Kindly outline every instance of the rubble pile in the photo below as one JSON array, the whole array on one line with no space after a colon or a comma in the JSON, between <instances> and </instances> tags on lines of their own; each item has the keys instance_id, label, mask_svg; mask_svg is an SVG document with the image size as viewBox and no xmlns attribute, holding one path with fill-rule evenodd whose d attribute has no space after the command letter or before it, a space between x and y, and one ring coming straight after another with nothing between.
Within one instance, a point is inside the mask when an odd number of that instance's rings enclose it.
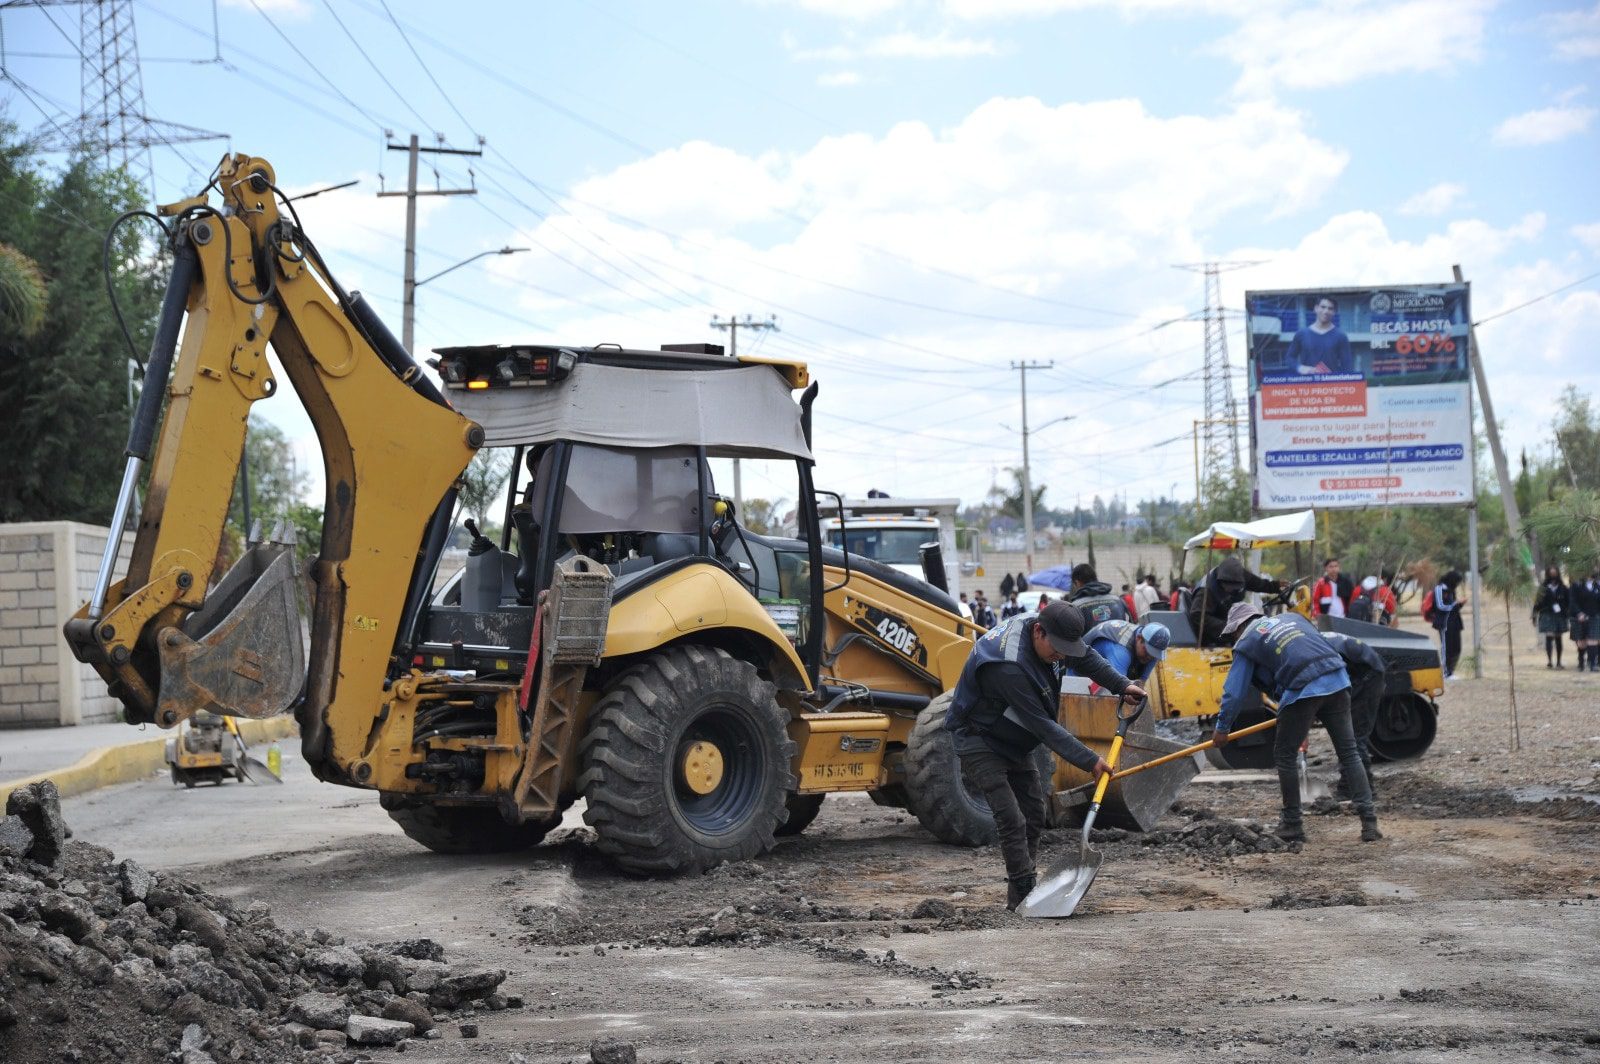
<instances>
[{"instance_id":1,"label":"rubble pile","mask_svg":"<svg viewBox=\"0 0 1600 1064\"><path fill-rule=\"evenodd\" d=\"M54 784L45 782L15 791L0 822L0 1059L10 1064L218 1064L291 1061L357 1064L367 1047L394 1046L412 1037L440 1037L437 1025L446 1015L521 1006L520 999L498 993L505 971L448 964L439 944L423 939L380 944L348 943L324 931L306 933L277 927L266 904L237 905L166 873L151 871L96 846L68 841Z\"/></svg>"},{"instance_id":2,"label":"rubble pile","mask_svg":"<svg viewBox=\"0 0 1600 1064\"><path fill-rule=\"evenodd\" d=\"M1114 828L1092 831L1091 841L1107 843L1127 842L1145 848L1179 848L1194 852L1202 852L1212 856L1236 856L1258 853L1299 852L1303 846L1298 842L1286 842L1278 838L1269 826L1253 821L1212 817L1208 815L1196 818L1178 828L1140 833Z\"/></svg>"}]
</instances>

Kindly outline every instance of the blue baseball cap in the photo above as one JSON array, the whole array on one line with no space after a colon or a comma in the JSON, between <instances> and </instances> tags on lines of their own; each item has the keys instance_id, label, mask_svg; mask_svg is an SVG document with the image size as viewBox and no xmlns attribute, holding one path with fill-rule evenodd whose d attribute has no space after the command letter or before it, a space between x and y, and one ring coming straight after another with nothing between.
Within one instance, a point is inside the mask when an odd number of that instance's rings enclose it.
<instances>
[{"instance_id":1,"label":"blue baseball cap","mask_svg":"<svg viewBox=\"0 0 1600 1064\"><path fill-rule=\"evenodd\" d=\"M1169 629L1162 623L1152 622L1140 626L1137 630L1137 634L1144 639L1147 650L1155 660L1164 660L1171 638Z\"/></svg>"}]
</instances>

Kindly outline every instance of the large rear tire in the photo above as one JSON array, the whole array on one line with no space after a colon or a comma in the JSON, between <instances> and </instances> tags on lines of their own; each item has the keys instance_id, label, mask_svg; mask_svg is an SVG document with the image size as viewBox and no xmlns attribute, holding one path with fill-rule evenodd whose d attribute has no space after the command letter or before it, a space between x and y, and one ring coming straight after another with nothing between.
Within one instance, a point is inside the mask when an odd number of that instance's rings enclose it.
<instances>
[{"instance_id":1,"label":"large rear tire","mask_svg":"<svg viewBox=\"0 0 1600 1064\"><path fill-rule=\"evenodd\" d=\"M418 802L403 795L383 794L379 800L386 811L408 837L435 852L446 854L476 854L519 851L537 845L559 821L559 817L545 822L512 825L491 808L446 806Z\"/></svg>"},{"instance_id":2,"label":"large rear tire","mask_svg":"<svg viewBox=\"0 0 1600 1064\"><path fill-rule=\"evenodd\" d=\"M790 770L796 748L787 735L788 715L777 703L775 686L759 678L754 667L719 649L689 645L657 653L619 676L595 706L579 749L582 771L577 783L587 802L584 819L598 834L598 848L625 869L642 874L675 872L753 858L773 847L776 830L786 819L785 801L796 782Z\"/></svg>"},{"instance_id":3,"label":"large rear tire","mask_svg":"<svg viewBox=\"0 0 1600 1064\"><path fill-rule=\"evenodd\" d=\"M991 811L982 796L969 791L965 784L951 733L942 726L954 692L946 692L931 701L919 714L908 741L905 757L905 773L908 808L935 837L946 843L971 847L989 845L998 841L998 832Z\"/></svg>"},{"instance_id":4,"label":"large rear tire","mask_svg":"<svg viewBox=\"0 0 1600 1064\"><path fill-rule=\"evenodd\" d=\"M1417 692L1406 692L1387 696L1382 701L1369 742L1374 761L1396 761L1418 757L1431 746L1437 732L1437 716L1435 707L1427 698Z\"/></svg>"}]
</instances>

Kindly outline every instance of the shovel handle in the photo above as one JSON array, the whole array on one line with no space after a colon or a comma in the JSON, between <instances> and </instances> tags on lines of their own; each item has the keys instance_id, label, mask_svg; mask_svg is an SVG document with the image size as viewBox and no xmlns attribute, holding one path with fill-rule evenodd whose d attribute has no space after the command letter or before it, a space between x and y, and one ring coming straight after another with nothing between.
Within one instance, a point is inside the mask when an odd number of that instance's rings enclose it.
<instances>
[{"instance_id":1,"label":"shovel handle","mask_svg":"<svg viewBox=\"0 0 1600 1064\"><path fill-rule=\"evenodd\" d=\"M1121 779L1192 755L1196 753L1214 747L1214 741L1209 740L1145 762L1132 768L1116 772L1111 776L1102 778L1102 780ZM1231 738L1237 738L1267 730L1275 726L1277 717L1268 720L1233 733Z\"/></svg>"}]
</instances>

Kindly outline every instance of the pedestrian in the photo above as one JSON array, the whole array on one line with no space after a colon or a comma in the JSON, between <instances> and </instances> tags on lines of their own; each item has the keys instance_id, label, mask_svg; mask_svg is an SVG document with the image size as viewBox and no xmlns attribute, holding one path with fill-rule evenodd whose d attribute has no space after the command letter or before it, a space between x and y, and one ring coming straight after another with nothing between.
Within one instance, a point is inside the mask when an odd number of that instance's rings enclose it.
<instances>
[{"instance_id":1,"label":"pedestrian","mask_svg":"<svg viewBox=\"0 0 1600 1064\"><path fill-rule=\"evenodd\" d=\"M1020 593L1026 593L1029 589L1029 585L1025 574L1020 572L1016 574L1016 582L1013 588Z\"/></svg>"},{"instance_id":2,"label":"pedestrian","mask_svg":"<svg viewBox=\"0 0 1600 1064\"><path fill-rule=\"evenodd\" d=\"M1568 628L1570 597L1569 590L1562 580L1558 565L1549 565L1546 570L1544 581L1533 605L1533 618L1540 633L1544 635L1547 660L1547 668L1562 669L1563 634ZM1579 668L1582 668L1582 652L1579 651Z\"/></svg>"},{"instance_id":3,"label":"pedestrian","mask_svg":"<svg viewBox=\"0 0 1600 1064\"><path fill-rule=\"evenodd\" d=\"M1378 613L1376 598L1379 579L1375 576L1369 576L1364 578L1351 599L1346 614L1349 619L1374 624Z\"/></svg>"},{"instance_id":4,"label":"pedestrian","mask_svg":"<svg viewBox=\"0 0 1600 1064\"><path fill-rule=\"evenodd\" d=\"M1462 574L1453 569L1446 572L1435 586L1430 597L1430 623L1440 634L1441 652L1445 680L1452 679L1461 653L1461 634L1463 627L1457 591L1463 579Z\"/></svg>"},{"instance_id":5,"label":"pedestrian","mask_svg":"<svg viewBox=\"0 0 1600 1064\"><path fill-rule=\"evenodd\" d=\"M1572 617L1570 630L1575 645L1579 671L1600 672L1600 573L1596 573L1583 580L1575 579L1569 590L1569 607Z\"/></svg>"},{"instance_id":6,"label":"pedestrian","mask_svg":"<svg viewBox=\"0 0 1600 1064\"><path fill-rule=\"evenodd\" d=\"M1197 589L1192 592L1187 616L1201 646L1218 645L1231 607L1243 601L1247 592L1269 592L1280 591L1287 587L1286 583L1248 572L1237 557L1230 556L1210 571Z\"/></svg>"},{"instance_id":7,"label":"pedestrian","mask_svg":"<svg viewBox=\"0 0 1600 1064\"><path fill-rule=\"evenodd\" d=\"M1006 620L1025 612L1025 608L1020 604L1017 593L1013 590L1009 594L1001 610L1001 621Z\"/></svg>"},{"instance_id":8,"label":"pedestrian","mask_svg":"<svg viewBox=\"0 0 1600 1064\"><path fill-rule=\"evenodd\" d=\"M1114 592L1109 584L1099 580L1094 567L1087 563L1079 563L1071 569L1070 589L1065 599L1083 610L1091 625L1100 623L1106 620L1130 620L1132 615L1124 597Z\"/></svg>"},{"instance_id":9,"label":"pedestrian","mask_svg":"<svg viewBox=\"0 0 1600 1064\"><path fill-rule=\"evenodd\" d=\"M1373 648L1358 638L1338 633L1323 633L1323 638L1340 653L1350 680L1351 727L1370 790L1375 796L1375 787L1371 769L1370 737L1375 727L1385 686L1386 662ZM1346 801L1353 797L1342 778L1336 795Z\"/></svg>"},{"instance_id":10,"label":"pedestrian","mask_svg":"<svg viewBox=\"0 0 1600 1064\"><path fill-rule=\"evenodd\" d=\"M1157 585L1157 579L1154 574L1150 574L1137 584L1134 590L1135 608L1135 616L1141 620L1146 619L1149 612L1159 608L1162 602L1162 598Z\"/></svg>"},{"instance_id":11,"label":"pedestrian","mask_svg":"<svg viewBox=\"0 0 1600 1064\"><path fill-rule=\"evenodd\" d=\"M1232 725L1252 684L1276 701L1278 710L1273 756L1279 779L1282 811L1275 834L1286 841L1304 841L1297 756L1314 720L1321 720L1334 744L1344 778L1360 816L1362 842L1381 840L1374 805L1351 726L1350 681L1341 656L1305 617L1290 611L1267 619L1255 605L1242 602L1231 607L1222 635L1234 637L1233 654L1212 739L1219 749L1227 743Z\"/></svg>"},{"instance_id":12,"label":"pedestrian","mask_svg":"<svg viewBox=\"0 0 1600 1064\"><path fill-rule=\"evenodd\" d=\"M972 606L974 623L987 628L995 627L996 621L994 612L988 603L983 591L980 589L975 591L975 597Z\"/></svg>"},{"instance_id":13,"label":"pedestrian","mask_svg":"<svg viewBox=\"0 0 1600 1064\"><path fill-rule=\"evenodd\" d=\"M1353 596L1354 588L1350 578L1342 574L1340 561L1336 556L1325 559L1323 574L1314 586L1312 595L1314 614L1341 617L1346 615L1348 605Z\"/></svg>"},{"instance_id":14,"label":"pedestrian","mask_svg":"<svg viewBox=\"0 0 1600 1064\"><path fill-rule=\"evenodd\" d=\"M1186 580L1178 579L1173 584L1169 599L1169 609L1174 612L1178 612L1182 608L1183 594L1186 590L1192 592L1192 585Z\"/></svg>"},{"instance_id":15,"label":"pedestrian","mask_svg":"<svg viewBox=\"0 0 1600 1064\"><path fill-rule=\"evenodd\" d=\"M1377 623L1391 627L1398 627L1398 601L1394 592L1395 574L1392 569L1381 569L1377 588L1374 594L1377 611L1375 619Z\"/></svg>"},{"instance_id":16,"label":"pedestrian","mask_svg":"<svg viewBox=\"0 0 1600 1064\"><path fill-rule=\"evenodd\" d=\"M1016 587L1015 578L1008 573L1003 576L999 586L999 591L1003 600L1009 599Z\"/></svg>"},{"instance_id":17,"label":"pedestrian","mask_svg":"<svg viewBox=\"0 0 1600 1064\"><path fill-rule=\"evenodd\" d=\"M1014 910L1035 886L1038 839L1044 828L1046 795L1031 757L1041 741L1062 759L1097 778L1112 771L1111 766L1058 724L1062 668L1071 668L1132 703L1144 698L1144 689L1125 678L1082 642L1086 627L1083 613L1071 604L1057 602L1006 621L977 640L956 684L943 727L951 732L965 782L973 792L984 796L995 820L1006 868L1008 909Z\"/></svg>"},{"instance_id":18,"label":"pedestrian","mask_svg":"<svg viewBox=\"0 0 1600 1064\"><path fill-rule=\"evenodd\" d=\"M1037 608L1041 612L1050 601L1047 593L1042 593L1041 592Z\"/></svg>"},{"instance_id":19,"label":"pedestrian","mask_svg":"<svg viewBox=\"0 0 1600 1064\"><path fill-rule=\"evenodd\" d=\"M1141 624L1125 621L1111 620L1095 625L1084 636L1085 643L1131 681L1142 684L1158 662L1164 659L1171 640L1170 631L1165 625L1153 622Z\"/></svg>"}]
</instances>

